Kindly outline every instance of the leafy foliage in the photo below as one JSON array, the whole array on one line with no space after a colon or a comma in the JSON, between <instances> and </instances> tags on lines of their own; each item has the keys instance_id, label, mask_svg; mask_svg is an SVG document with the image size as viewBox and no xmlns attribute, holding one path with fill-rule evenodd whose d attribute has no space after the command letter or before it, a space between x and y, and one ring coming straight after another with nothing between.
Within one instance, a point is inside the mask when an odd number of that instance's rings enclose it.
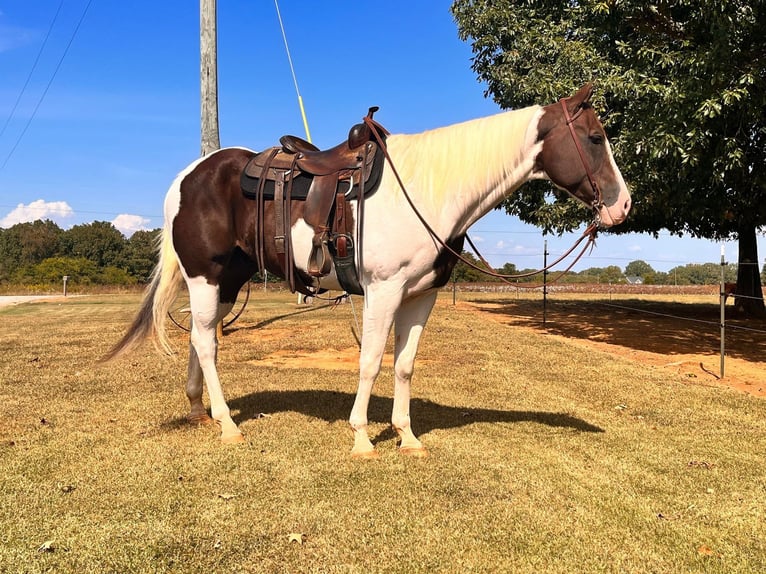
<instances>
[{"instance_id":1,"label":"leafy foliage","mask_svg":"<svg viewBox=\"0 0 766 574\"><path fill-rule=\"evenodd\" d=\"M141 282L145 283L149 281L153 269L157 260L155 247L157 244L160 234L160 229L156 229L151 231L136 231L127 241L122 251L122 262L124 267L130 275L136 278Z\"/></svg>"},{"instance_id":2,"label":"leafy foliage","mask_svg":"<svg viewBox=\"0 0 766 574\"><path fill-rule=\"evenodd\" d=\"M60 245L62 230L53 222L49 220L38 220L33 222L21 223L4 230L0 229L0 277L14 270L19 266L37 262L47 257L51 257L60 252Z\"/></svg>"},{"instance_id":3,"label":"leafy foliage","mask_svg":"<svg viewBox=\"0 0 766 574\"><path fill-rule=\"evenodd\" d=\"M764 3L741 0L697 0L646 2L635 0L581 2L456 0L451 7L462 39L472 41L474 71L487 85L487 94L503 107L512 108L552 101L569 94L586 81L597 81L596 107L601 111L618 163L635 197L629 220L611 231L657 233L661 230L718 240L736 237L746 241L747 251L739 261L756 262L755 233L766 224L766 38L762 31L766 10ZM528 222L561 232L572 228L590 216L573 202L562 203L550 190L526 186L505 203L506 210Z\"/></svg>"},{"instance_id":4,"label":"leafy foliage","mask_svg":"<svg viewBox=\"0 0 766 574\"><path fill-rule=\"evenodd\" d=\"M490 280L494 278L492 278L483 274L479 271L469 266L462 261L458 261L452 273L452 281L457 282L480 282ZM486 267L472 254L463 250L462 257L471 263L481 268Z\"/></svg>"},{"instance_id":5,"label":"leafy foliage","mask_svg":"<svg viewBox=\"0 0 766 574\"><path fill-rule=\"evenodd\" d=\"M160 230L135 232L128 240L110 223L100 222L75 226L68 230L63 230L50 220L17 224L7 229L0 229L0 281L11 281L16 283L44 285L59 284L65 274L70 277L71 284L112 284L128 285L147 281L157 260L155 246Z\"/></svg>"},{"instance_id":6,"label":"leafy foliage","mask_svg":"<svg viewBox=\"0 0 766 574\"><path fill-rule=\"evenodd\" d=\"M636 260L631 262L627 265L625 270L625 274L631 276L636 276L644 278L645 276L654 271L651 265L642 260Z\"/></svg>"},{"instance_id":7,"label":"leafy foliage","mask_svg":"<svg viewBox=\"0 0 766 574\"><path fill-rule=\"evenodd\" d=\"M69 229L62 239L62 250L64 254L74 257L84 257L94 262L99 266L113 265L119 262L125 243L125 238L111 223L107 222L96 221L88 224L76 225Z\"/></svg>"}]
</instances>

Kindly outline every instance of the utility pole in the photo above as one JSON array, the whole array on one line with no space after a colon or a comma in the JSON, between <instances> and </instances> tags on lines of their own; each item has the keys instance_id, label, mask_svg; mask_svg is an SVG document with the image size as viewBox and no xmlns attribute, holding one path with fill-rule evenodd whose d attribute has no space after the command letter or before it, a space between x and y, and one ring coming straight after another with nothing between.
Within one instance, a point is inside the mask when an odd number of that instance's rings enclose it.
<instances>
[{"instance_id":1,"label":"utility pole","mask_svg":"<svg viewBox=\"0 0 766 574\"><path fill-rule=\"evenodd\" d=\"M218 105L217 56L217 15L216 0L200 0L200 75L201 97L201 155L206 155L220 148Z\"/></svg>"},{"instance_id":2,"label":"utility pole","mask_svg":"<svg viewBox=\"0 0 766 574\"><path fill-rule=\"evenodd\" d=\"M201 155L205 156L220 148L218 105L217 56L217 0L200 0L200 78L201 100ZM216 329L217 339L221 341L223 335L222 331L223 323L219 322Z\"/></svg>"}]
</instances>

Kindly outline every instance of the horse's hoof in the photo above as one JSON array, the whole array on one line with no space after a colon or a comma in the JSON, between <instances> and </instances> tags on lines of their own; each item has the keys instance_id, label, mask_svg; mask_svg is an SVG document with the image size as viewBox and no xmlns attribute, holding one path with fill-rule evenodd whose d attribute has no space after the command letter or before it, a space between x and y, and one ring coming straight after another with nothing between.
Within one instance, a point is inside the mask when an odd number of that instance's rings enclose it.
<instances>
[{"instance_id":1,"label":"horse's hoof","mask_svg":"<svg viewBox=\"0 0 766 574\"><path fill-rule=\"evenodd\" d=\"M221 437L221 443L229 445L245 443L245 439L244 435L240 433L230 435Z\"/></svg>"},{"instance_id":2,"label":"horse's hoof","mask_svg":"<svg viewBox=\"0 0 766 574\"><path fill-rule=\"evenodd\" d=\"M351 454L351 458L355 460L376 460L380 458L380 455L377 450L354 451L352 450Z\"/></svg>"},{"instance_id":3,"label":"horse's hoof","mask_svg":"<svg viewBox=\"0 0 766 574\"><path fill-rule=\"evenodd\" d=\"M211 417L206 414L200 415L188 415L187 420L190 424L203 425L208 425L212 424L213 420Z\"/></svg>"},{"instance_id":4,"label":"horse's hoof","mask_svg":"<svg viewBox=\"0 0 766 574\"><path fill-rule=\"evenodd\" d=\"M402 455L414 458L427 458L429 455L428 451L423 447L400 447L398 452Z\"/></svg>"}]
</instances>

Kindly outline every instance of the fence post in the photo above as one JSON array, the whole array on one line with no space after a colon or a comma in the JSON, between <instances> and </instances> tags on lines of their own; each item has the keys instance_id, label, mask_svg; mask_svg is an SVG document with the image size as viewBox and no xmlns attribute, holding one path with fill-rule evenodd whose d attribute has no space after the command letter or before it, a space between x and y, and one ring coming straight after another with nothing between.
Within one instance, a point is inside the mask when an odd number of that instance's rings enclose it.
<instances>
[{"instance_id":1,"label":"fence post","mask_svg":"<svg viewBox=\"0 0 766 574\"><path fill-rule=\"evenodd\" d=\"M725 375L725 293L725 245L721 244L721 263L720 286L720 360L720 378L723 379Z\"/></svg>"},{"instance_id":2,"label":"fence post","mask_svg":"<svg viewBox=\"0 0 766 574\"><path fill-rule=\"evenodd\" d=\"M545 240L544 244L543 285L543 325L547 324L546 323L547 317L547 275L548 277L547 262L548 251L547 248L547 240Z\"/></svg>"},{"instance_id":3,"label":"fence post","mask_svg":"<svg viewBox=\"0 0 766 574\"><path fill-rule=\"evenodd\" d=\"M457 278L456 273L453 272L452 278L453 282L453 298L452 302L453 306L456 305L456 288Z\"/></svg>"}]
</instances>

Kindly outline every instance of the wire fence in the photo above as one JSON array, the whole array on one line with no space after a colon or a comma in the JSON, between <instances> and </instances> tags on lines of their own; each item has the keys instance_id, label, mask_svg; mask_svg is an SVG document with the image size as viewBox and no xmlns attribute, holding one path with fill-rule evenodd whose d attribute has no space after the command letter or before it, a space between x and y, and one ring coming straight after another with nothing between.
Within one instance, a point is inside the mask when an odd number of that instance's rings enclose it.
<instances>
[{"instance_id":1,"label":"wire fence","mask_svg":"<svg viewBox=\"0 0 766 574\"><path fill-rule=\"evenodd\" d=\"M461 293L461 299L470 298L470 293L483 294L474 298L476 302L491 301L493 292L501 296L495 302L512 304L513 308L504 311L523 323L541 325L554 332L582 335L587 331L597 338L608 339L608 326L599 324L600 319L608 317L610 321L620 321L622 328L633 322L632 341L618 341L626 346L652 347L655 352L674 354L720 354L719 379L726 376L726 357L733 355L752 361L759 361L766 357L766 320L762 317L747 318L738 308L745 300L764 300L760 297L734 294L732 284L721 281L720 285L636 285L572 284L542 285L530 290L521 286L494 283L452 284L453 300ZM652 346L649 342L650 338L657 339Z\"/></svg>"}]
</instances>

